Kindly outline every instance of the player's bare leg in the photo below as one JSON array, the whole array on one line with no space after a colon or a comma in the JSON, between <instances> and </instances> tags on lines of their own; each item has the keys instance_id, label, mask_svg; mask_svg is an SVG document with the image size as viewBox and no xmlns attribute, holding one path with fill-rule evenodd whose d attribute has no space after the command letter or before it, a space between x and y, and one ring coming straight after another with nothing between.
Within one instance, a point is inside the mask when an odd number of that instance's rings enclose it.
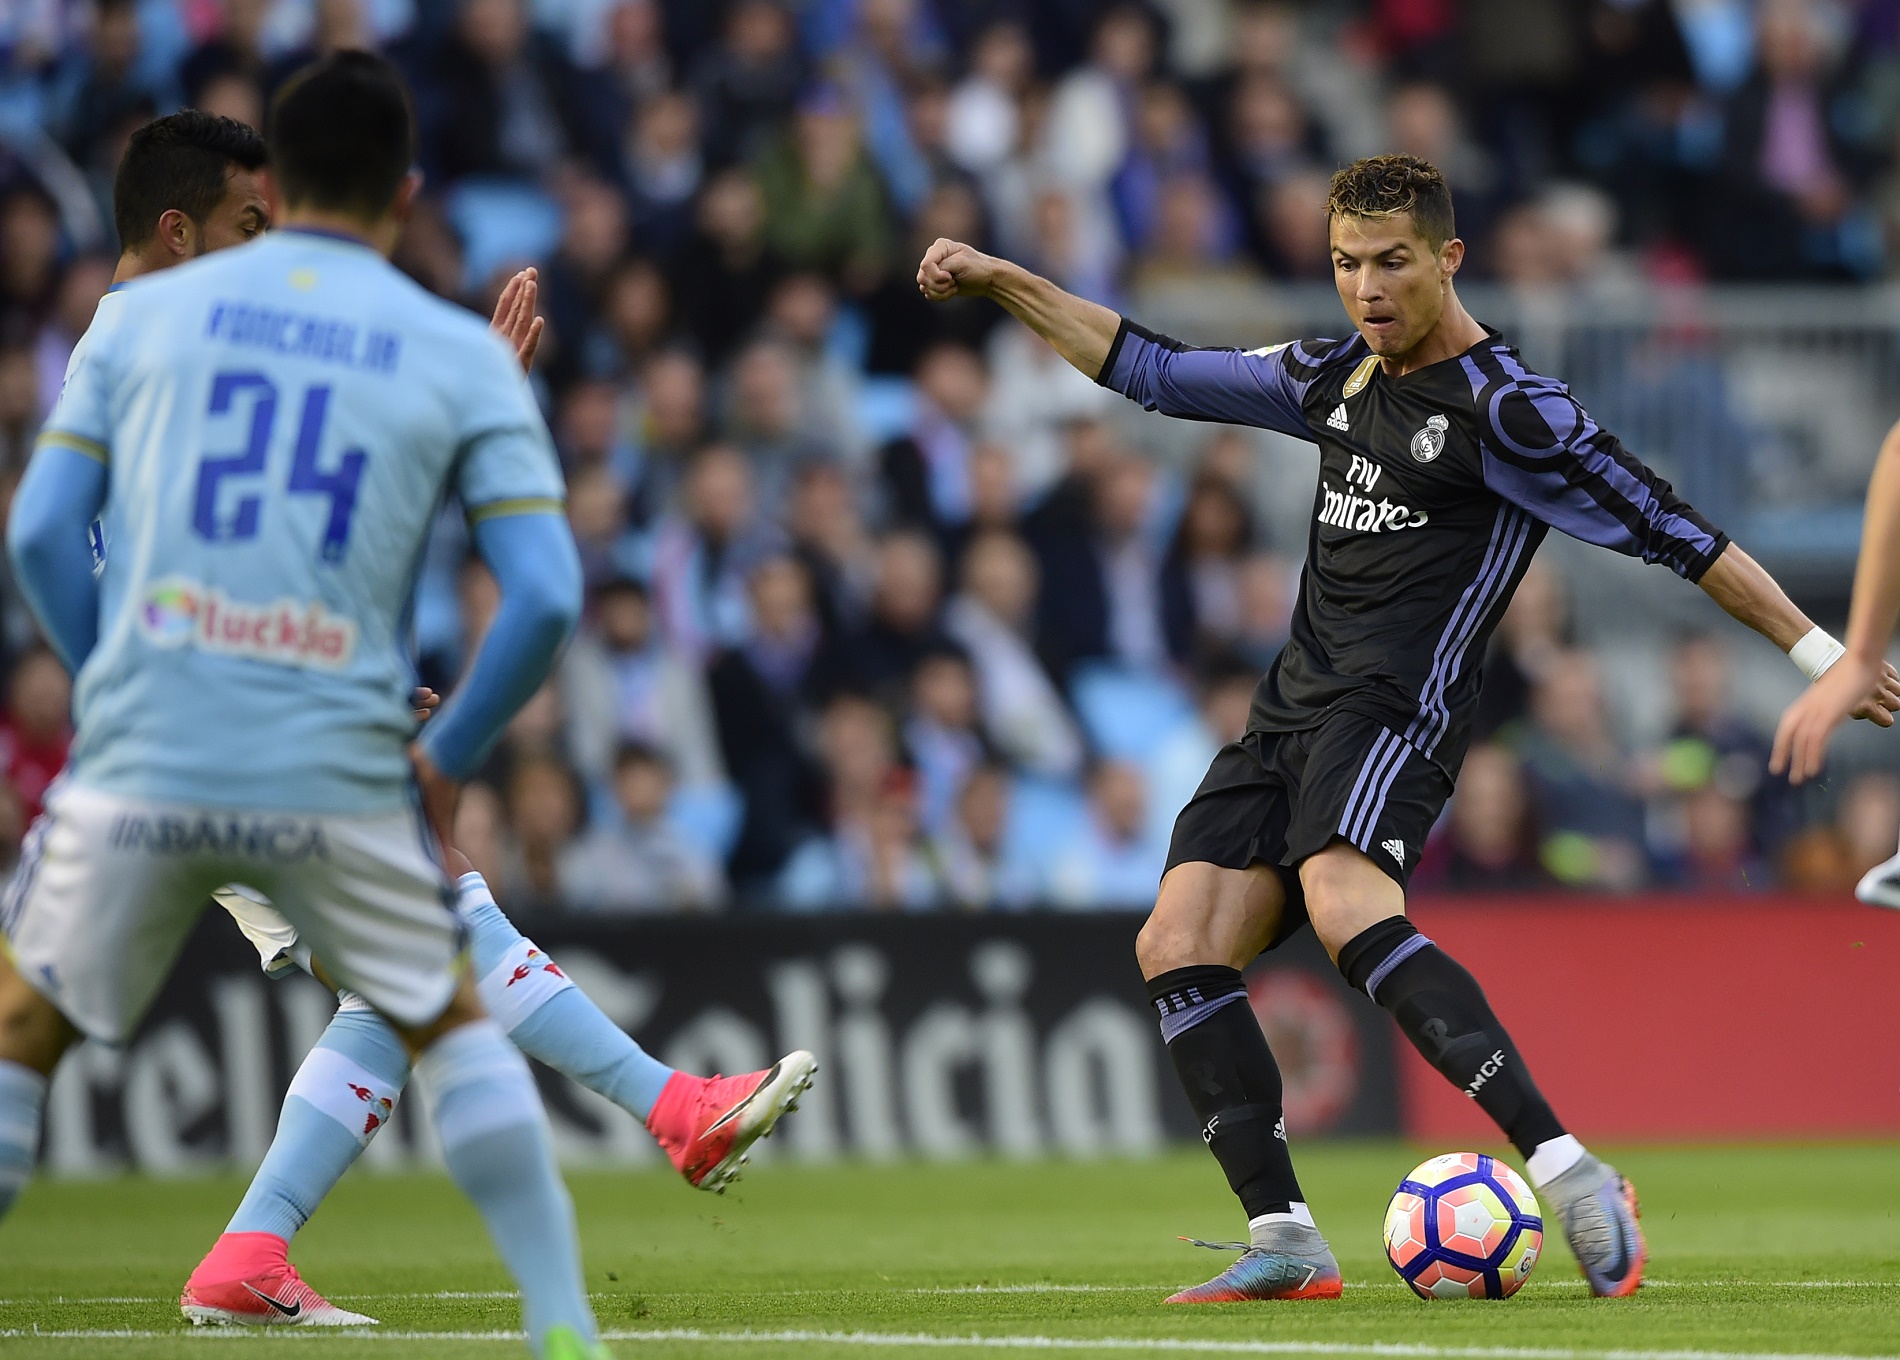
<instances>
[{"instance_id":1,"label":"player's bare leg","mask_svg":"<svg viewBox=\"0 0 1900 1360\"><path fill-rule=\"evenodd\" d=\"M1249 1242L1222 1245L1240 1249L1243 1255L1213 1280L1170 1296L1174 1304L1339 1297L1342 1288L1339 1267L1313 1222L1292 1168L1282 1117L1280 1074L1249 1004L1240 970L1275 939L1286 895L1278 872L1260 863L1241 871L1194 860L1176 865L1164 876L1154 910L1138 936L1137 953L1172 1061L1207 1141L1249 1217Z\"/></svg>"},{"instance_id":2,"label":"player's bare leg","mask_svg":"<svg viewBox=\"0 0 1900 1360\"><path fill-rule=\"evenodd\" d=\"M1339 841L1302 862L1300 875L1313 928L1349 983L1389 1011L1422 1056L1491 1115L1526 1160L1532 1183L1553 1207L1593 1294L1612 1297L1630 1294L1640 1285L1647 1257L1634 1190L1615 1170L1588 1153L1558 1121L1475 979L1405 918L1403 890L1396 881L1356 847Z\"/></svg>"},{"instance_id":3,"label":"player's bare leg","mask_svg":"<svg viewBox=\"0 0 1900 1360\"><path fill-rule=\"evenodd\" d=\"M4 948L0 948L0 1217L6 1213L32 1174L49 1080L62 1055L78 1036L64 1016L19 974Z\"/></svg>"}]
</instances>

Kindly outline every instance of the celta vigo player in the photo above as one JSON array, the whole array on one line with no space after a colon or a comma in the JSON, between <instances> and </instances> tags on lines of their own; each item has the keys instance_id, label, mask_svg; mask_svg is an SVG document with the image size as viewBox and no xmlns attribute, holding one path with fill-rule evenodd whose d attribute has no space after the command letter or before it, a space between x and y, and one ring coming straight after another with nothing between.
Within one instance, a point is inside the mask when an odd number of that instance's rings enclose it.
<instances>
[{"instance_id":1,"label":"celta vigo player","mask_svg":"<svg viewBox=\"0 0 1900 1360\"><path fill-rule=\"evenodd\" d=\"M750 1144L769 1131L811 1079L810 1055L793 1053L766 1071L713 1080L675 1072L646 1054L500 913L480 876L465 872L457 880L455 908L466 926L483 1003L524 1051L641 1117L690 1185L720 1190L736 1176ZM288 1243L388 1118L409 1073L407 1056L396 1033L362 998L345 991L337 1016L300 1067L286 1098L276 1137L232 1221L185 1288L180 1309L194 1322L313 1326L363 1325L375 1320L335 1307L304 1283L287 1259ZM255 238L269 223L262 182L268 151L261 136L229 118L188 110L149 122L130 138L114 179L114 215L122 251L96 328L107 330L126 290L147 276ZM212 894L259 949L272 976L296 967L324 972L285 919L252 891L232 884ZM536 274L530 269L512 278L497 306L493 327L509 341L524 369L531 364L543 328L535 310ZM68 367L68 377L85 363L90 341L83 336ZM30 862L48 826L43 818L29 844ZM435 702L425 690L421 718Z\"/></svg>"},{"instance_id":2,"label":"celta vigo player","mask_svg":"<svg viewBox=\"0 0 1900 1360\"><path fill-rule=\"evenodd\" d=\"M1762 569L1591 418L1559 381L1530 371L1510 344L1464 311L1453 284L1464 257L1443 175L1421 159L1393 154L1359 161L1334 176L1327 209L1334 278L1354 334L1247 351L1187 347L958 242L939 240L925 254L917 278L925 297L991 296L1086 375L1165 415L1265 427L1318 444L1321 467L1303 577L1288 642L1256 691L1245 736L1221 751L1178 821L1154 910L1138 937L1138 956L1168 1051L1210 1147L1250 1219L1250 1244L1218 1278L1172 1296L1177 1303L1340 1296L1340 1270L1304 1201L1284 1135L1280 1074L1246 1000L1240 969L1310 923L1350 984L1390 1012L1423 1057L1493 1117L1526 1160L1532 1182L1554 1209L1594 1294L1623 1297L1639 1286L1647 1257L1633 1187L1564 1129L1471 975L1405 919L1405 886L1463 760L1487 640L1548 528L1671 568L1780 647L1813 679L1841 654ZM1884 666L1851 698L1855 714L1889 727L1900 704L1900 675Z\"/></svg>"}]
</instances>

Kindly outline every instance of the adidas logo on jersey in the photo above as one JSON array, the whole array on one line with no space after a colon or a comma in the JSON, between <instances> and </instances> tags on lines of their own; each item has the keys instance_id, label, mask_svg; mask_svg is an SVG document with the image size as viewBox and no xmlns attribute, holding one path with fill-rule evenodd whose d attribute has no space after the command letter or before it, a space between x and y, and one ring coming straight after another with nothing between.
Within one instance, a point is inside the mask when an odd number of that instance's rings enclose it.
<instances>
[{"instance_id":1,"label":"adidas logo on jersey","mask_svg":"<svg viewBox=\"0 0 1900 1360\"><path fill-rule=\"evenodd\" d=\"M1405 860L1405 846L1402 840L1396 839L1389 839L1381 842L1381 848L1393 857L1399 864L1403 865Z\"/></svg>"},{"instance_id":2,"label":"adidas logo on jersey","mask_svg":"<svg viewBox=\"0 0 1900 1360\"><path fill-rule=\"evenodd\" d=\"M1345 406L1343 402L1337 405L1326 421L1328 427L1344 432L1349 432L1350 428Z\"/></svg>"}]
</instances>

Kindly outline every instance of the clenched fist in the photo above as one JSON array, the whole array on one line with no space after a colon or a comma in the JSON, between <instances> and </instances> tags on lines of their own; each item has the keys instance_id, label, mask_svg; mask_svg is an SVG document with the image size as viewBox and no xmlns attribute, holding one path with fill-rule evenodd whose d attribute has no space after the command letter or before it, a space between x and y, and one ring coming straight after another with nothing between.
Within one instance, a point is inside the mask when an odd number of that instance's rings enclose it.
<instances>
[{"instance_id":1,"label":"clenched fist","mask_svg":"<svg viewBox=\"0 0 1900 1360\"><path fill-rule=\"evenodd\" d=\"M941 301L960 296L987 296L1000 262L968 245L940 237L927 250L916 273L919 290L927 300Z\"/></svg>"}]
</instances>

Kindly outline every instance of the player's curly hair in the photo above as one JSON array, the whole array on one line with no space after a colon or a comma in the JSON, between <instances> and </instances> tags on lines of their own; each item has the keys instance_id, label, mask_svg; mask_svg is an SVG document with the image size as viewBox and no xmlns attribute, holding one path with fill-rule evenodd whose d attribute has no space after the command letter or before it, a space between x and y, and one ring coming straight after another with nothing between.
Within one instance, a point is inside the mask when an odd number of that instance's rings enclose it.
<instances>
[{"instance_id":1,"label":"player's curly hair","mask_svg":"<svg viewBox=\"0 0 1900 1360\"><path fill-rule=\"evenodd\" d=\"M1442 173L1433 164L1413 155L1400 153L1365 157L1336 172L1331 181L1327 206L1329 220L1336 215L1380 219L1410 212L1419 233L1435 250L1456 234L1451 193Z\"/></svg>"}]
</instances>

